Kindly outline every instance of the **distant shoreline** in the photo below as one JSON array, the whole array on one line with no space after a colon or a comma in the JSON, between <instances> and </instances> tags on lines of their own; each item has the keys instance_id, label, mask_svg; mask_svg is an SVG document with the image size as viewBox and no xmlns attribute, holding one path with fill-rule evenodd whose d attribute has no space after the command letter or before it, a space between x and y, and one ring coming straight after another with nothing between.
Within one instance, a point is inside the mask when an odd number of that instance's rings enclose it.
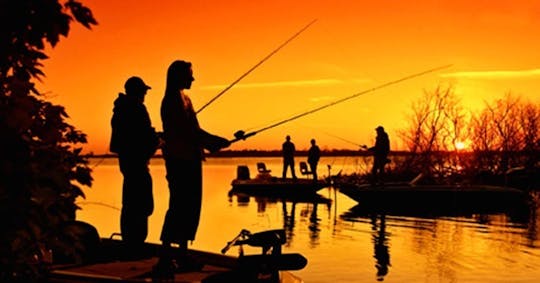
<instances>
[{"instance_id":1,"label":"distant shoreline","mask_svg":"<svg viewBox=\"0 0 540 283\"><path fill-rule=\"evenodd\" d=\"M207 157L227 158L236 157L281 157L283 153L279 150L273 150L269 151L265 150L241 150L237 151L233 150L225 150L214 153L208 154L207 153ZM369 156L373 154L368 151L362 150L321 150L321 156ZM118 156L115 154L86 154L85 157L94 158L115 158ZM393 151L389 154L392 156L401 156L411 154L404 151ZM307 150L301 150L296 152L295 156L307 156ZM159 158L163 156L161 154L157 154L152 157L155 158Z\"/></svg>"}]
</instances>

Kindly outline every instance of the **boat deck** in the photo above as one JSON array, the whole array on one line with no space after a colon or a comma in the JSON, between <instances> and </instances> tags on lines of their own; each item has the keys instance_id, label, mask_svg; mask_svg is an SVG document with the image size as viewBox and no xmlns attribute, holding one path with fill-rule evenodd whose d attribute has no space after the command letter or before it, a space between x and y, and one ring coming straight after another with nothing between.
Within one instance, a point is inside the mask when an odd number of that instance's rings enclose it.
<instances>
[{"instance_id":1,"label":"boat deck","mask_svg":"<svg viewBox=\"0 0 540 283\"><path fill-rule=\"evenodd\" d=\"M151 274L152 268L157 262L158 258L150 258L141 260L127 261L119 261L77 266L67 266L63 268L53 270L54 278L48 282L152 282ZM199 270L178 272L174 274L174 279L166 282L211 282L209 278L220 275L230 270L228 268L206 264Z\"/></svg>"},{"instance_id":2,"label":"boat deck","mask_svg":"<svg viewBox=\"0 0 540 283\"><path fill-rule=\"evenodd\" d=\"M275 281L296 283L303 281L287 270L299 270L305 267L307 260L302 255L294 253L282 254L278 246L284 244L283 230L270 230L252 234L246 230L242 230L241 234L227 244L222 253L234 246L246 244L252 246L274 250L278 253L267 254L245 255L238 257L192 249L188 250L188 260L192 266L188 269L182 269L182 266L167 275L156 276L152 269L158 261L161 248L160 244L146 243L136 247L128 246L120 240L109 238L101 238L99 242L89 241L84 241L85 251L79 261L68 257L62 260L62 255L57 253L57 260L51 267L47 282L67 283L84 282L202 282L210 283L225 282L267 282L258 280L254 278L267 278ZM79 234L87 237L90 234ZM177 252L175 247L173 253Z\"/></svg>"}]
</instances>

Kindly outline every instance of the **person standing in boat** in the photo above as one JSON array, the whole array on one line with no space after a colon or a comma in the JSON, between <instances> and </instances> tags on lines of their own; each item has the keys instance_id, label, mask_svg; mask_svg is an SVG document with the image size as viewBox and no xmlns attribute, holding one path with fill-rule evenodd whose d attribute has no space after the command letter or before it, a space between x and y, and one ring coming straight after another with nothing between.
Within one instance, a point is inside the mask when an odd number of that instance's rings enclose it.
<instances>
[{"instance_id":1,"label":"person standing in boat","mask_svg":"<svg viewBox=\"0 0 540 283\"><path fill-rule=\"evenodd\" d=\"M373 152L374 159L371 172L374 183L382 182L385 170L385 165L390 162L388 155L390 151L390 143L388 135L382 126L379 126L375 129L377 134L376 137L376 141L373 147L368 148L369 151ZM366 145L362 147L367 148Z\"/></svg>"},{"instance_id":2,"label":"person standing in boat","mask_svg":"<svg viewBox=\"0 0 540 283\"><path fill-rule=\"evenodd\" d=\"M294 143L291 142L291 138L288 134L286 137L286 141L282 144L283 166L283 170L282 177L284 180L286 177L287 170L290 166L292 177L295 181L297 178L295 172L294 163L295 147Z\"/></svg>"},{"instance_id":3,"label":"person standing in boat","mask_svg":"<svg viewBox=\"0 0 540 283\"><path fill-rule=\"evenodd\" d=\"M149 171L149 161L157 149L159 142L158 136L151 124L150 118L144 103L145 96L151 87L145 84L141 78L135 76L129 78L124 85L125 93L120 93L114 102L113 115L111 121L112 133L110 143L110 151L118 154L119 166L123 176L122 195L122 206L120 220L120 226L123 241L128 244L128 249L136 248L136 245L144 243L148 232L148 218L153 211L152 178Z\"/></svg>"},{"instance_id":4,"label":"person standing in boat","mask_svg":"<svg viewBox=\"0 0 540 283\"><path fill-rule=\"evenodd\" d=\"M316 141L315 139L311 139L311 146L309 150L308 151L308 157L307 161L310 167L311 173L312 171L314 181L318 181L317 168L320 157L320 148L316 145Z\"/></svg>"},{"instance_id":5,"label":"person standing in boat","mask_svg":"<svg viewBox=\"0 0 540 283\"><path fill-rule=\"evenodd\" d=\"M191 62L176 60L168 67L165 93L161 105L161 114L164 144L162 150L165 162L166 172L170 195L169 206L164 221L160 238L163 245L163 252L155 268L158 274L162 271L169 272L171 268L189 268L193 265L187 259L188 242L194 240L199 223L202 201L202 162L204 158L204 149L214 152L229 146L230 142L226 139L209 133L201 128L191 102L184 90L190 89L194 80ZM172 243L180 245L180 254L171 255L171 247Z\"/></svg>"}]
</instances>

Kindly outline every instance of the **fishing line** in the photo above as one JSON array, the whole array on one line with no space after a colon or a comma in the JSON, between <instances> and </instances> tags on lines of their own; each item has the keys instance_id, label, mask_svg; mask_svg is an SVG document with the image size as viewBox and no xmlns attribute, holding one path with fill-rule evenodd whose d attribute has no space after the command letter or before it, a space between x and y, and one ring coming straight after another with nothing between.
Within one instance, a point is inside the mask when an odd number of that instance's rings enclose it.
<instances>
[{"instance_id":1,"label":"fishing line","mask_svg":"<svg viewBox=\"0 0 540 283\"><path fill-rule=\"evenodd\" d=\"M92 170L98 167L106 158L106 156L102 156L92 167L91 165L91 170Z\"/></svg>"},{"instance_id":2,"label":"fishing line","mask_svg":"<svg viewBox=\"0 0 540 283\"><path fill-rule=\"evenodd\" d=\"M111 205L101 202L85 201L81 201L83 202L77 202L74 204L79 205L95 205L102 206L113 209L119 211L121 211L121 209L115 206Z\"/></svg>"},{"instance_id":3,"label":"fishing line","mask_svg":"<svg viewBox=\"0 0 540 283\"><path fill-rule=\"evenodd\" d=\"M350 144L356 145L357 146L362 147L363 145L357 143L343 138L329 133L327 132L322 132L325 134L341 140Z\"/></svg>"},{"instance_id":4,"label":"fishing line","mask_svg":"<svg viewBox=\"0 0 540 283\"><path fill-rule=\"evenodd\" d=\"M256 134L273 128L278 126L292 121L307 115L312 114L319 111L324 109L357 97L374 91L392 85L414 78L420 76L453 66L450 64L430 69L417 73L403 77L399 79L382 84L349 96L330 103L291 117L281 121L255 131L247 133L241 130L237 131L234 135L236 139L230 140L231 143L243 140Z\"/></svg>"},{"instance_id":5,"label":"fishing line","mask_svg":"<svg viewBox=\"0 0 540 283\"><path fill-rule=\"evenodd\" d=\"M291 41L303 32L308 28L314 23L318 20L314 19L291 37L288 39L260 61L256 64L250 69L236 80L224 89L213 98L204 105L198 110L195 112L198 114L214 101L217 99L236 84L245 77L249 74L260 65L263 63L276 53Z\"/></svg>"}]
</instances>

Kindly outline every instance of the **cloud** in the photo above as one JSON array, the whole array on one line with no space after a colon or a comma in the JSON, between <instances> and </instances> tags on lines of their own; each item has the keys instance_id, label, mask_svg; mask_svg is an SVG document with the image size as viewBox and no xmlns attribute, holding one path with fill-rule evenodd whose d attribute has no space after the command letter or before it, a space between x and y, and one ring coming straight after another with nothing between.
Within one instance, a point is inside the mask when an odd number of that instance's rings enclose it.
<instances>
[{"instance_id":1,"label":"cloud","mask_svg":"<svg viewBox=\"0 0 540 283\"><path fill-rule=\"evenodd\" d=\"M318 86L331 85L342 84L343 81L335 79L321 79L319 80L310 80L288 81L281 81L261 83L255 83L239 84L235 85L235 88L256 88L281 87L288 86L286 87L292 86L296 87L311 86ZM199 88L206 90L224 89L229 85L210 85L208 86L202 86Z\"/></svg>"},{"instance_id":2,"label":"cloud","mask_svg":"<svg viewBox=\"0 0 540 283\"><path fill-rule=\"evenodd\" d=\"M458 72L442 74L440 75L441 77L456 78L482 79L506 79L523 78L540 77L540 69L530 69L528 70L504 71L480 71Z\"/></svg>"}]
</instances>

